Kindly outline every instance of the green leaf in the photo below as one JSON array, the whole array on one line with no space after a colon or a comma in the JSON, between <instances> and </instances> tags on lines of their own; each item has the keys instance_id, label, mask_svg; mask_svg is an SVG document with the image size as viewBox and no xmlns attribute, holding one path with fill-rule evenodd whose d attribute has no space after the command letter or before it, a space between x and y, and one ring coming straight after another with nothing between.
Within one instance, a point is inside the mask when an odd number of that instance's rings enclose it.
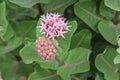
<instances>
[{"instance_id":1,"label":"green leaf","mask_svg":"<svg viewBox=\"0 0 120 80\"><path fill-rule=\"evenodd\" d=\"M14 32L10 24L9 24L7 28L6 32L3 37L5 40L6 41L10 40L14 35Z\"/></svg>"},{"instance_id":2,"label":"green leaf","mask_svg":"<svg viewBox=\"0 0 120 80\"><path fill-rule=\"evenodd\" d=\"M0 71L2 74L2 76L3 80L19 80L17 78L21 77L22 76L27 76L33 71L33 67L34 66L25 64L22 62L17 63L19 62L17 62L15 57L14 56L10 54L5 54L7 55L1 55L0 58Z\"/></svg>"},{"instance_id":3,"label":"green leaf","mask_svg":"<svg viewBox=\"0 0 120 80\"><path fill-rule=\"evenodd\" d=\"M70 47L72 35L73 35L77 28L77 22L76 21L72 21L67 24L72 27L70 27L70 31L69 31L65 34L65 38L61 38L57 39L59 44L59 47L62 48L62 53L58 53L62 56L60 57L64 57L64 58L69 54L67 53Z\"/></svg>"},{"instance_id":4,"label":"green leaf","mask_svg":"<svg viewBox=\"0 0 120 80\"><path fill-rule=\"evenodd\" d=\"M117 51L120 55L120 48L118 48Z\"/></svg>"},{"instance_id":5,"label":"green leaf","mask_svg":"<svg viewBox=\"0 0 120 80\"><path fill-rule=\"evenodd\" d=\"M18 67L17 65L16 77L18 78L22 76L28 76L34 71L33 67L34 66L30 64L26 64L22 62L17 63L20 65Z\"/></svg>"},{"instance_id":6,"label":"green leaf","mask_svg":"<svg viewBox=\"0 0 120 80\"><path fill-rule=\"evenodd\" d=\"M104 5L104 0L103 0L100 5L100 14L106 18L110 20L112 20L113 17L115 13L115 11Z\"/></svg>"},{"instance_id":7,"label":"green leaf","mask_svg":"<svg viewBox=\"0 0 120 80\"><path fill-rule=\"evenodd\" d=\"M7 53L15 49L21 45L22 43L22 39L17 37L15 37L11 39L7 42L6 41L7 45L5 46L4 47L1 43L0 46L0 55Z\"/></svg>"},{"instance_id":8,"label":"green leaf","mask_svg":"<svg viewBox=\"0 0 120 80\"><path fill-rule=\"evenodd\" d=\"M39 61L38 63L42 68L47 69L57 70L59 68L59 64L54 58L53 60L49 62ZM53 66L54 66L54 67L53 68Z\"/></svg>"},{"instance_id":9,"label":"green leaf","mask_svg":"<svg viewBox=\"0 0 120 80\"><path fill-rule=\"evenodd\" d=\"M91 28L95 31L97 32L97 27L96 26L99 21L103 21L103 19L101 17L97 16L96 11L96 4L94 2L90 1L86 1L80 2L79 0L79 2L75 4L74 8L75 14L87 24L91 27L89 28ZM86 7L86 5L87 5L87 6ZM89 6L91 7L88 7Z\"/></svg>"},{"instance_id":10,"label":"green leaf","mask_svg":"<svg viewBox=\"0 0 120 80\"><path fill-rule=\"evenodd\" d=\"M6 32L2 38L2 39L6 42L14 36L14 33L13 28L12 30L10 23L7 28ZM1 45L1 41L0 43Z\"/></svg>"},{"instance_id":11,"label":"green leaf","mask_svg":"<svg viewBox=\"0 0 120 80\"><path fill-rule=\"evenodd\" d=\"M98 70L104 73L104 78L107 80L118 80L119 78L119 76L117 72L118 71L117 67L113 62L114 59L117 54L116 50L115 49L111 47L107 47L103 53L98 55L96 58L95 63L96 66Z\"/></svg>"},{"instance_id":12,"label":"green leaf","mask_svg":"<svg viewBox=\"0 0 120 80\"><path fill-rule=\"evenodd\" d=\"M50 0L9 0L10 2L18 5L22 7L29 8L38 3L49 3Z\"/></svg>"},{"instance_id":13,"label":"green leaf","mask_svg":"<svg viewBox=\"0 0 120 80\"><path fill-rule=\"evenodd\" d=\"M105 80L102 74L100 73L96 73L96 77L95 80Z\"/></svg>"},{"instance_id":14,"label":"green leaf","mask_svg":"<svg viewBox=\"0 0 120 80\"><path fill-rule=\"evenodd\" d=\"M12 3L8 2L7 5L7 7L6 16L9 21L11 21L15 22L19 20L19 21L23 20L21 21L25 20L23 21L28 20L26 21L33 19L31 20L35 19L38 13L39 12L34 9L36 8L23 8L16 5ZM35 10L35 11L34 12L34 10ZM13 14L14 14L14 15L13 16Z\"/></svg>"},{"instance_id":15,"label":"green leaf","mask_svg":"<svg viewBox=\"0 0 120 80\"><path fill-rule=\"evenodd\" d=\"M43 5L43 8L44 12L52 12L63 13L67 7L68 7L77 1L78 0L50 0L52 1L48 4ZM51 6L51 4L52 4L52 5Z\"/></svg>"},{"instance_id":16,"label":"green leaf","mask_svg":"<svg viewBox=\"0 0 120 80\"><path fill-rule=\"evenodd\" d=\"M2 0L0 0L0 3L4 1Z\"/></svg>"},{"instance_id":17,"label":"green leaf","mask_svg":"<svg viewBox=\"0 0 120 80\"><path fill-rule=\"evenodd\" d=\"M77 74L77 77L81 80L88 80L89 77L91 77L91 72L83 72L85 73L81 73Z\"/></svg>"},{"instance_id":18,"label":"green leaf","mask_svg":"<svg viewBox=\"0 0 120 80\"><path fill-rule=\"evenodd\" d=\"M37 23L36 30L36 37L38 38L43 36L45 35L41 34L42 33L41 30L38 26L40 26L41 18L40 18Z\"/></svg>"},{"instance_id":19,"label":"green leaf","mask_svg":"<svg viewBox=\"0 0 120 80\"><path fill-rule=\"evenodd\" d=\"M71 46L72 49L78 47L83 47L89 49L91 48L91 39L92 35L90 31L86 29L85 29L81 30L81 31L77 33L72 37Z\"/></svg>"},{"instance_id":20,"label":"green leaf","mask_svg":"<svg viewBox=\"0 0 120 80\"><path fill-rule=\"evenodd\" d=\"M16 80L16 76L15 75L17 74L15 73L17 69L16 70L17 62L16 60L12 55L8 54L6 55L0 55L0 69L2 76L3 80Z\"/></svg>"},{"instance_id":21,"label":"green leaf","mask_svg":"<svg viewBox=\"0 0 120 80\"><path fill-rule=\"evenodd\" d=\"M14 30L17 36L24 38L22 39L27 39L27 38L35 41L36 39L36 24L38 24L34 21L22 21L18 23L12 23L12 27Z\"/></svg>"},{"instance_id":22,"label":"green leaf","mask_svg":"<svg viewBox=\"0 0 120 80\"><path fill-rule=\"evenodd\" d=\"M119 11L120 11L120 0L104 0L106 6L114 10Z\"/></svg>"},{"instance_id":23,"label":"green leaf","mask_svg":"<svg viewBox=\"0 0 120 80\"><path fill-rule=\"evenodd\" d=\"M65 60L65 64L58 69L57 73L65 80L70 80L70 76L71 74L82 73L88 71L90 67L89 66L89 60L88 59L91 51L87 49L80 47L81 48L76 48L70 51L69 54L68 58Z\"/></svg>"},{"instance_id":24,"label":"green leaf","mask_svg":"<svg viewBox=\"0 0 120 80\"><path fill-rule=\"evenodd\" d=\"M0 36L4 35L6 31L8 25L8 21L7 23L5 12L6 12L6 6L5 2L1 2L3 3L0 3Z\"/></svg>"},{"instance_id":25,"label":"green leaf","mask_svg":"<svg viewBox=\"0 0 120 80\"><path fill-rule=\"evenodd\" d=\"M120 62L120 55L117 55L114 60L115 65L116 64L119 64Z\"/></svg>"},{"instance_id":26,"label":"green leaf","mask_svg":"<svg viewBox=\"0 0 120 80\"><path fill-rule=\"evenodd\" d=\"M115 26L112 22L108 21L103 21L98 24L98 28L102 36L109 42L114 45L118 44L117 43L117 39L120 33L120 24L116 25Z\"/></svg>"},{"instance_id":27,"label":"green leaf","mask_svg":"<svg viewBox=\"0 0 120 80\"><path fill-rule=\"evenodd\" d=\"M36 47L35 43L29 43L25 45L20 51L20 55L24 63L29 64L35 61L41 61L40 55L39 57L36 51Z\"/></svg>"},{"instance_id":28,"label":"green leaf","mask_svg":"<svg viewBox=\"0 0 120 80\"><path fill-rule=\"evenodd\" d=\"M38 66L37 66L34 72L29 76L28 80L61 80L57 75L56 73L53 73L46 69L43 69Z\"/></svg>"}]
</instances>

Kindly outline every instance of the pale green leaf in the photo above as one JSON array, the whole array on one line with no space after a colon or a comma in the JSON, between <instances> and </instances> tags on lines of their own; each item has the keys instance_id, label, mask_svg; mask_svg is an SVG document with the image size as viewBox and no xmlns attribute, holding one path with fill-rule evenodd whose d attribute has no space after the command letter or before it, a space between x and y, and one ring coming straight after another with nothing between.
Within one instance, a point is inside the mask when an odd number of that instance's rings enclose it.
<instances>
[{"instance_id":1,"label":"pale green leaf","mask_svg":"<svg viewBox=\"0 0 120 80\"><path fill-rule=\"evenodd\" d=\"M62 48L62 53L58 54L62 56L59 56L64 58L69 54L67 53L70 47L71 41L71 39L73 35L77 28L77 22L76 21L72 21L67 24L72 27L68 28L71 30L66 33L65 34L65 38L59 38L57 39L59 44L58 46L61 48Z\"/></svg>"},{"instance_id":2,"label":"pale green leaf","mask_svg":"<svg viewBox=\"0 0 120 80\"><path fill-rule=\"evenodd\" d=\"M3 3L0 3L0 36L4 35L6 31L8 24L6 17L5 13L6 15L6 6L5 2L1 2Z\"/></svg>"},{"instance_id":3,"label":"pale green leaf","mask_svg":"<svg viewBox=\"0 0 120 80\"><path fill-rule=\"evenodd\" d=\"M28 80L61 80L57 75L56 73L53 73L46 69L43 69L38 66L37 66L34 72L29 76Z\"/></svg>"},{"instance_id":4,"label":"pale green leaf","mask_svg":"<svg viewBox=\"0 0 120 80\"><path fill-rule=\"evenodd\" d=\"M38 3L49 3L50 0L9 0L10 2L18 5L22 7L29 8Z\"/></svg>"},{"instance_id":5,"label":"pale green leaf","mask_svg":"<svg viewBox=\"0 0 120 80\"><path fill-rule=\"evenodd\" d=\"M57 73L65 80L70 80L70 76L71 74L82 73L88 71L90 69L89 64L89 63L88 59L91 51L87 49L81 47L77 48L76 48L70 51L69 54L68 58L66 59L64 63L66 63L58 69Z\"/></svg>"},{"instance_id":6,"label":"pale green leaf","mask_svg":"<svg viewBox=\"0 0 120 80\"><path fill-rule=\"evenodd\" d=\"M84 29L82 30L74 35L73 35L71 43L71 47L72 49L78 47L82 47L90 49L91 47L91 38L92 36L90 31L86 29Z\"/></svg>"},{"instance_id":7,"label":"pale green leaf","mask_svg":"<svg viewBox=\"0 0 120 80\"><path fill-rule=\"evenodd\" d=\"M22 43L22 39L18 37L15 37L11 39L6 42L7 45L5 46L4 47L1 43L0 46L0 55L7 53L15 49L21 45Z\"/></svg>"},{"instance_id":8,"label":"pale green leaf","mask_svg":"<svg viewBox=\"0 0 120 80\"><path fill-rule=\"evenodd\" d=\"M118 80L119 78L118 71L117 73L118 69L117 67L113 62L113 61L115 57L117 54L116 50L115 49L111 47L107 47L103 53L98 55L96 58L95 63L96 66L98 70L104 73L104 78L107 80Z\"/></svg>"},{"instance_id":9,"label":"pale green leaf","mask_svg":"<svg viewBox=\"0 0 120 80\"><path fill-rule=\"evenodd\" d=\"M116 25L115 26L112 22L108 21L103 21L98 24L98 28L103 37L109 42L114 45L118 44L117 43L117 39L120 33L120 24Z\"/></svg>"},{"instance_id":10,"label":"pale green leaf","mask_svg":"<svg viewBox=\"0 0 120 80\"><path fill-rule=\"evenodd\" d=\"M120 55L117 55L114 60L115 65L116 64L119 64L120 62Z\"/></svg>"},{"instance_id":11,"label":"pale green leaf","mask_svg":"<svg viewBox=\"0 0 120 80\"><path fill-rule=\"evenodd\" d=\"M96 4L94 2L90 1L86 1L80 2L79 0L79 2L75 4L74 8L75 14L87 24L91 27L89 28L91 28L95 31L97 32L97 26L96 26L99 21L103 21L103 19L98 16L97 17L96 10ZM86 7L86 5L87 5L87 6ZM89 6L91 7L88 7Z\"/></svg>"},{"instance_id":12,"label":"pale green leaf","mask_svg":"<svg viewBox=\"0 0 120 80\"><path fill-rule=\"evenodd\" d=\"M36 47L35 43L29 43L25 45L20 51L20 55L23 61L27 64L29 64L35 61L41 61L41 59L39 55L38 55L36 51Z\"/></svg>"},{"instance_id":13,"label":"pale green leaf","mask_svg":"<svg viewBox=\"0 0 120 80\"><path fill-rule=\"evenodd\" d=\"M120 11L120 0L104 0L106 6L114 10L119 11Z\"/></svg>"},{"instance_id":14,"label":"pale green leaf","mask_svg":"<svg viewBox=\"0 0 120 80\"><path fill-rule=\"evenodd\" d=\"M43 7L44 12L52 12L63 13L67 7L68 7L77 1L78 0L50 0L52 1L48 4L46 6L46 3ZM52 5L51 6L51 4L52 4Z\"/></svg>"}]
</instances>

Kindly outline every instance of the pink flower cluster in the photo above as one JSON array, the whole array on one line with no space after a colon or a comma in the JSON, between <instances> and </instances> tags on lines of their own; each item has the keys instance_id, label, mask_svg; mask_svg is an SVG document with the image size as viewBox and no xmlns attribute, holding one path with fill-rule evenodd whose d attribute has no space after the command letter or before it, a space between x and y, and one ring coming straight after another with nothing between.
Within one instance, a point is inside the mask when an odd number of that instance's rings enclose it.
<instances>
[{"instance_id":1,"label":"pink flower cluster","mask_svg":"<svg viewBox=\"0 0 120 80\"><path fill-rule=\"evenodd\" d=\"M51 60L55 57L57 50L53 44L53 40L52 39L48 39L45 37L39 37L36 41L36 47L38 54L39 55L40 55L43 60L47 62Z\"/></svg>"},{"instance_id":2,"label":"pink flower cluster","mask_svg":"<svg viewBox=\"0 0 120 80\"><path fill-rule=\"evenodd\" d=\"M68 25L66 21L61 15L57 14L49 13L51 14L46 13L48 14L41 16L41 23L39 27L41 29L42 33L43 34L50 39L54 39L54 37L64 37L64 33L65 33L69 30L69 26L66 25Z\"/></svg>"}]
</instances>

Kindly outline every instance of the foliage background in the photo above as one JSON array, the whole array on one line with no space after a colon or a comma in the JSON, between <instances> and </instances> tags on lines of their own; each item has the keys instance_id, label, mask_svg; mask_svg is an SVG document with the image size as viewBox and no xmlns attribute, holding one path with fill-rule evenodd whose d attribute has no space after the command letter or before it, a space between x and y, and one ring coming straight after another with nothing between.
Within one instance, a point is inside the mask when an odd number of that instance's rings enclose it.
<instances>
[{"instance_id":1,"label":"foliage background","mask_svg":"<svg viewBox=\"0 0 120 80\"><path fill-rule=\"evenodd\" d=\"M1 75L3 80L120 80L120 57L119 52L120 54L120 48L118 48L117 44L120 33L120 6L120 0L0 0L0 69ZM52 61L47 63L41 60L41 58L37 55L35 47L35 40L41 36L36 27L36 26L40 24L40 19L39 19L41 15L47 13L53 12L63 14L63 16L69 20L69 25L72 26L70 31L65 35L65 39L57 39L59 43L58 49L57 58Z\"/></svg>"}]
</instances>

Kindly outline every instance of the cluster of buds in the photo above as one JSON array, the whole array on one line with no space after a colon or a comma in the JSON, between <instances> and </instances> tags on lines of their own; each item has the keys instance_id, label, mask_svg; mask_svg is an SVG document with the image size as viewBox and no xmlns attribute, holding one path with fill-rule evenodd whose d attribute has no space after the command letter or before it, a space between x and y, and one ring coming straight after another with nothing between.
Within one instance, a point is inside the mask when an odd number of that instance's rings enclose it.
<instances>
[{"instance_id":1,"label":"cluster of buds","mask_svg":"<svg viewBox=\"0 0 120 80\"><path fill-rule=\"evenodd\" d=\"M42 16L41 15L41 20L40 24L41 22L40 26L37 27L40 29L41 34L44 34L45 37L41 37L36 40L36 49L38 53L38 55L40 55L43 60L47 62L50 61L55 57L57 50L53 43L55 37L64 37L64 33L66 33L69 29L69 27L66 21L61 15L57 14L50 13L49 15L48 13L46 14Z\"/></svg>"},{"instance_id":2,"label":"cluster of buds","mask_svg":"<svg viewBox=\"0 0 120 80\"><path fill-rule=\"evenodd\" d=\"M53 44L53 40L52 39L48 39L45 37L39 37L36 41L36 45L37 51L39 56L40 55L43 60L47 62L53 59L57 51L57 50Z\"/></svg>"}]
</instances>

